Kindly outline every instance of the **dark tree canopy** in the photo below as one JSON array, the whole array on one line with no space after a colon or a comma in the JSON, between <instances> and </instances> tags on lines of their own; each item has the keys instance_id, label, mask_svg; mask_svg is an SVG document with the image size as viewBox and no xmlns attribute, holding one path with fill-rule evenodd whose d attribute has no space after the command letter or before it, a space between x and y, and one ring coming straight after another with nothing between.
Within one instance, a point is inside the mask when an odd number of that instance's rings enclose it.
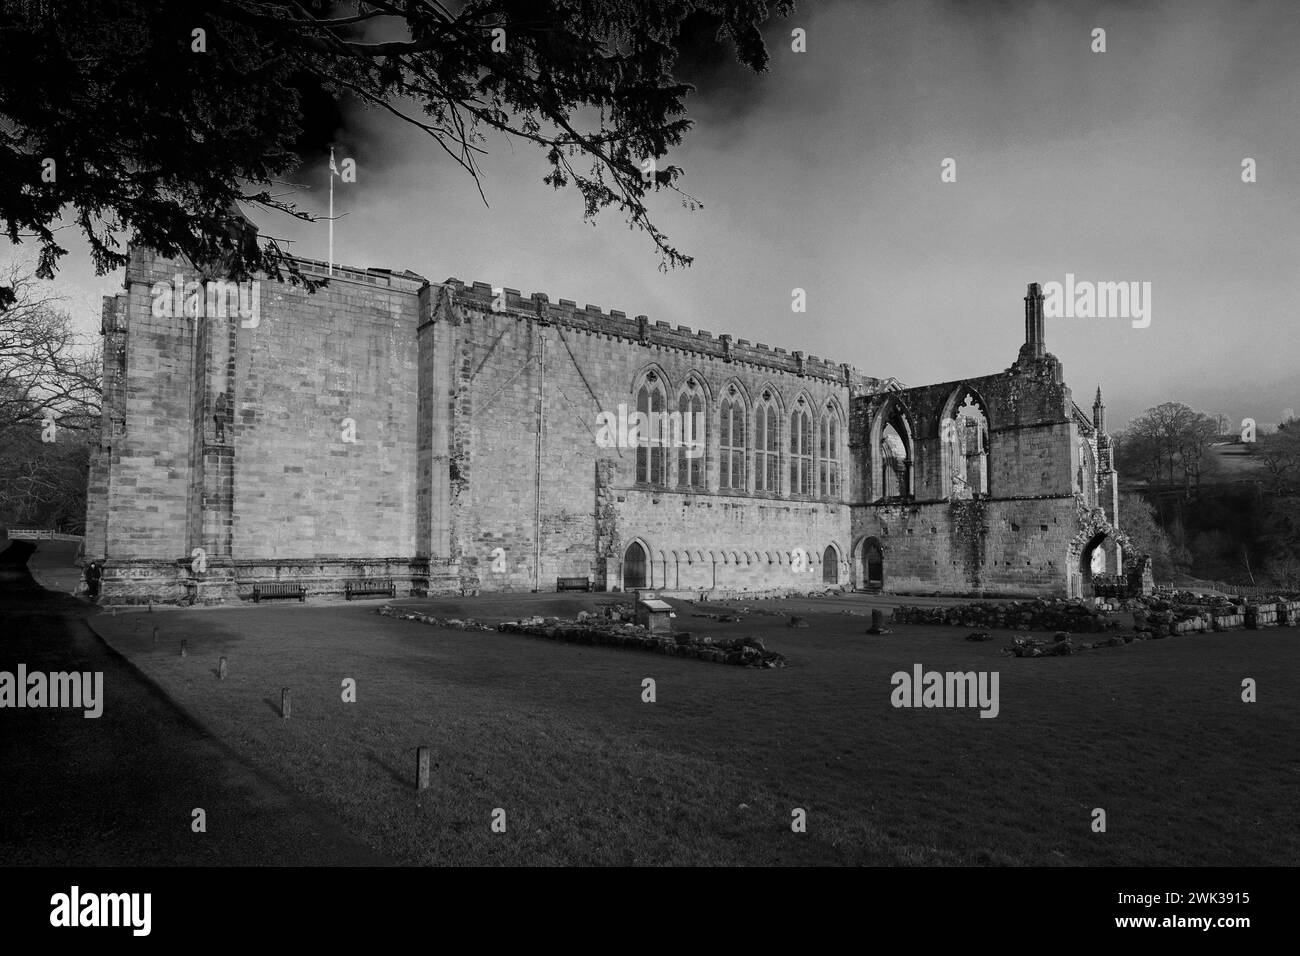
<instances>
[{"instance_id":1,"label":"dark tree canopy","mask_svg":"<svg viewBox=\"0 0 1300 956\"><path fill-rule=\"evenodd\" d=\"M641 166L646 157L662 158L686 133L685 100L692 87L674 78L684 31L705 23L750 70L765 71L768 58L759 29L771 16L791 13L792 0L475 0L464 3L406 0L341 3L223 0L0 0L0 219L10 240L36 239L41 277L52 278L63 250L56 229L62 218L88 237L97 269L107 271L125 264L124 233L166 255L182 254L195 262L221 261L236 279L258 272L302 282L276 241L233 226L229 213L238 201L311 220L287 198L278 179L299 166L303 95L318 92L362 102L424 130L441 153L476 180L486 132L496 131L539 147L548 165L544 183L578 190L588 219L611 205L652 239L664 268L691 263L650 220L645 202L649 191L677 188L681 168Z\"/></svg>"}]
</instances>

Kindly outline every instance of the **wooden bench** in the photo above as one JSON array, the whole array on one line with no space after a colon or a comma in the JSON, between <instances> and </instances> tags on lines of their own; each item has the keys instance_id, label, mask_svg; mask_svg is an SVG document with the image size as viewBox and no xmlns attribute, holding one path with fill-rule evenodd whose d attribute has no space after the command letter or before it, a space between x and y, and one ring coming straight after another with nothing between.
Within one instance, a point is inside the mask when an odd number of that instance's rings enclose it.
<instances>
[{"instance_id":1,"label":"wooden bench","mask_svg":"<svg viewBox=\"0 0 1300 956\"><path fill-rule=\"evenodd\" d=\"M591 583L588 578L584 577L557 577L557 592L570 590L591 591Z\"/></svg>"},{"instance_id":2,"label":"wooden bench","mask_svg":"<svg viewBox=\"0 0 1300 956\"><path fill-rule=\"evenodd\" d=\"M354 596L367 595L378 595L396 598L395 582L390 578L373 578L345 582L345 598L350 601Z\"/></svg>"},{"instance_id":3,"label":"wooden bench","mask_svg":"<svg viewBox=\"0 0 1300 956\"><path fill-rule=\"evenodd\" d=\"M253 598L255 603L260 603L261 599L276 598L297 598L300 602L305 603L306 589L304 585L288 583L259 583L253 585Z\"/></svg>"}]
</instances>

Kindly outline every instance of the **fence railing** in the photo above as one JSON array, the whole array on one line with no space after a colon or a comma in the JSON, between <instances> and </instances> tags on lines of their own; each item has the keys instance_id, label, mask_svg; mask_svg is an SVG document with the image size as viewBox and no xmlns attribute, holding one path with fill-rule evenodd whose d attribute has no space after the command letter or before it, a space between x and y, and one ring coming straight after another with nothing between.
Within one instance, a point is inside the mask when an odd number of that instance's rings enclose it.
<instances>
[{"instance_id":1,"label":"fence railing","mask_svg":"<svg viewBox=\"0 0 1300 956\"><path fill-rule=\"evenodd\" d=\"M30 540L84 541L84 535L75 535L58 532L48 529L8 529L7 533L9 538L18 538Z\"/></svg>"},{"instance_id":2,"label":"fence railing","mask_svg":"<svg viewBox=\"0 0 1300 956\"><path fill-rule=\"evenodd\" d=\"M1170 586L1178 590L1194 591L1201 590L1213 590L1245 597L1263 597L1285 595L1300 595L1300 591L1277 586L1243 585L1220 581L1212 581L1182 577L1171 582Z\"/></svg>"}]
</instances>

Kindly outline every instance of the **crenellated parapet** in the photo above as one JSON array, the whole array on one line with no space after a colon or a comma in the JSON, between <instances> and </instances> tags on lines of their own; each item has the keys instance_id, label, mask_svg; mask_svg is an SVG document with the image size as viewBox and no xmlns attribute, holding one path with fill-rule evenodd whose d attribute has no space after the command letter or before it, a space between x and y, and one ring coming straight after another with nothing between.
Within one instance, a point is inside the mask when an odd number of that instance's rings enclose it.
<instances>
[{"instance_id":1,"label":"crenellated parapet","mask_svg":"<svg viewBox=\"0 0 1300 956\"><path fill-rule=\"evenodd\" d=\"M442 304L444 316L462 322L474 314L508 315L522 321L553 325L587 334L621 340L647 347L665 348L802 377L821 379L865 394L878 387L881 380L867 376L849 365L745 339L671 323L641 315L631 317L619 310L604 311L599 305L587 304L581 307L574 301L562 298L553 303L545 293L525 294L510 287L495 287L481 281L468 284L452 277L439 285L450 293L450 301Z\"/></svg>"}]
</instances>

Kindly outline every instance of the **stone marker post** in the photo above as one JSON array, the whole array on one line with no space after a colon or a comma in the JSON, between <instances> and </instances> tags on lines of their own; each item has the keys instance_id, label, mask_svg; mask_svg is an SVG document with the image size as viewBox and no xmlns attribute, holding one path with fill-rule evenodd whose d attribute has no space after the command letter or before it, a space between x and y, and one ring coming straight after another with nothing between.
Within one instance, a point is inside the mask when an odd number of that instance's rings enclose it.
<instances>
[{"instance_id":1,"label":"stone marker post","mask_svg":"<svg viewBox=\"0 0 1300 956\"><path fill-rule=\"evenodd\" d=\"M417 747L417 791L427 790L429 786L429 774L430 768L429 751L427 747Z\"/></svg>"}]
</instances>

